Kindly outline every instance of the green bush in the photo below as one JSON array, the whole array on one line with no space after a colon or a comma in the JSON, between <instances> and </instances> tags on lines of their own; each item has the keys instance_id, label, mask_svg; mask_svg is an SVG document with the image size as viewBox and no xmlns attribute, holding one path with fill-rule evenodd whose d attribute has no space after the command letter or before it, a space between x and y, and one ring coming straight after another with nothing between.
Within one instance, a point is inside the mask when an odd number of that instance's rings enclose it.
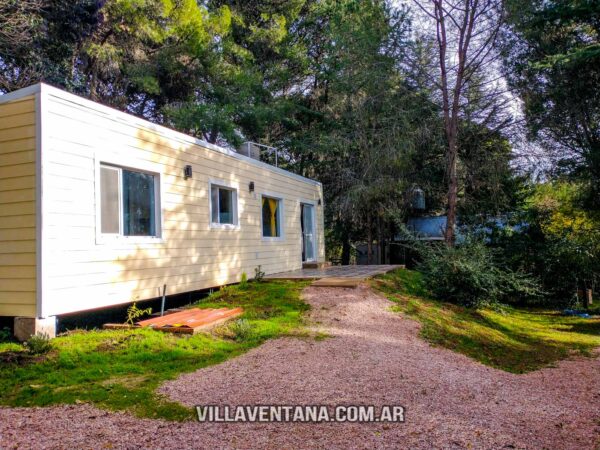
<instances>
[{"instance_id":1,"label":"green bush","mask_svg":"<svg viewBox=\"0 0 600 450\"><path fill-rule=\"evenodd\" d=\"M24 344L25 347L30 354L35 355L42 355L48 353L52 349L52 345L50 339L48 335L44 333L38 333L38 334L31 336Z\"/></svg>"},{"instance_id":2,"label":"green bush","mask_svg":"<svg viewBox=\"0 0 600 450\"><path fill-rule=\"evenodd\" d=\"M12 340L12 333L10 328L8 327L4 327L0 329L0 343L4 343L13 341Z\"/></svg>"},{"instance_id":3,"label":"green bush","mask_svg":"<svg viewBox=\"0 0 600 450\"><path fill-rule=\"evenodd\" d=\"M245 319L238 319L228 325L228 329L234 339L238 341L242 341L248 338L252 332L252 325Z\"/></svg>"},{"instance_id":4,"label":"green bush","mask_svg":"<svg viewBox=\"0 0 600 450\"><path fill-rule=\"evenodd\" d=\"M140 309L135 302L130 306L128 307L127 312L127 316L126 323L130 325L134 325L135 321L143 316L152 314L152 308Z\"/></svg>"},{"instance_id":5,"label":"green bush","mask_svg":"<svg viewBox=\"0 0 600 450\"><path fill-rule=\"evenodd\" d=\"M515 223L522 224L516 231L509 228L497 230L492 237L492 245L503 253L507 266L519 271L535 274L539 279L546 293L544 305L556 307L575 306L578 301L577 291L587 289L597 289L600 284L600 212L592 210L586 206L584 196L585 190L583 186L574 183L556 182L538 185L529 197L523 210L516 214Z\"/></svg>"},{"instance_id":6,"label":"green bush","mask_svg":"<svg viewBox=\"0 0 600 450\"><path fill-rule=\"evenodd\" d=\"M257 282L262 282L264 278L265 274L266 273L262 270L262 266L260 265L258 265L255 269L255 275L254 280Z\"/></svg>"},{"instance_id":7,"label":"green bush","mask_svg":"<svg viewBox=\"0 0 600 450\"><path fill-rule=\"evenodd\" d=\"M248 288L248 281L247 274L244 272L242 272L240 281L239 286L240 289L244 290Z\"/></svg>"},{"instance_id":8,"label":"green bush","mask_svg":"<svg viewBox=\"0 0 600 450\"><path fill-rule=\"evenodd\" d=\"M477 307L497 303L523 303L536 301L540 296L541 292L537 281L527 274L516 272L500 265L493 252L484 242L472 239L468 239L464 242L453 247L442 244L430 246L419 244L418 249L421 259L418 268L423 274L428 287L436 298L469 307Z\"/></svg>"}]
</instances>

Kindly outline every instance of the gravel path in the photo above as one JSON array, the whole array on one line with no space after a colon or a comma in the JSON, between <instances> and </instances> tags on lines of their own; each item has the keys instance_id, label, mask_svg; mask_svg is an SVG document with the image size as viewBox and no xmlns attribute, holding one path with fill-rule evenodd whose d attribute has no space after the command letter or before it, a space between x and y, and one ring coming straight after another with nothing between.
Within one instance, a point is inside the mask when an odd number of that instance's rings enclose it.
<instances>
[{"instance_id":1,"label":"gravel path","mask_svg":"<svg viewBox=\"0 0 600 450\"><path fill-rule=\"evenodd\" d=\"M327 288L307 288L305 298L312 304L311 319L315 327L332 336L323 340L287 338L270 341L242 356L222 364L184 375L164 385L161 391L173 399L188 405L203 404L245 405L250 404L398 404L406 407L406 424L211 424L192 422L182 424L134 418L124 413L110 413L85 405L24 409L0 409L0 448L328 448L466 448L591 449L600 448L600 358L563 361L558 367L540 370L526 375L513 375L487 367L445 349L431 347L417 336L419 324L388 311L388 301L362 287L357 289Z\"/></svg>"}]
</instances>

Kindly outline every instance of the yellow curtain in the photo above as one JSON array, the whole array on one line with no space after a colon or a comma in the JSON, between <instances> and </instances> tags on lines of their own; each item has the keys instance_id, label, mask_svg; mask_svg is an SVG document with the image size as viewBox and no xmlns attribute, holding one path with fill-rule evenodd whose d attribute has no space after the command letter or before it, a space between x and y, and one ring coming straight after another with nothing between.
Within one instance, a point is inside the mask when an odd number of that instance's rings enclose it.
<instances>
[{"instance_id":1,"label":"yellow curtain","mask_svg":"<svg viewBox=\"0 0 600 450\"><path fill-rule=\"evenodd\" d=\"M270 214L268 220L269 220L268 225L270 229L270 236L277 237L277 227L276 218L278 203L278 199L264 198L263 196L262 201L263 212L266 204L268 206ZM264 221L264 214L263 219Z\"/></svg>"},{"instance_id":2,"label":"yellow curtain","mask_svg":"<svg viewBox=\"0 0 600 450\"><path fill-rule=\"evenodd\" d=\"M270 223L271 229L271 236L275 237L276 235L277 237L276 230L276 218L275 216L277 212L277 200L273 199L269 199L268 198L271 215L271 219Z\"/></svg>"}]
</instances>

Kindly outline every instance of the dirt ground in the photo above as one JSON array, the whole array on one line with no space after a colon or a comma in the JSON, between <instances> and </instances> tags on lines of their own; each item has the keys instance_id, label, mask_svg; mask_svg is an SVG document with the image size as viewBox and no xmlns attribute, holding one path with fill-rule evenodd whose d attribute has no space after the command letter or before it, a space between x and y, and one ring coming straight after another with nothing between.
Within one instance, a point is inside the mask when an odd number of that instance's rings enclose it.
<instances>
[{"instance_id":1,"label":"dirt ground","mask_svg":"<svg viewBox=\"0 0 600 450\"><path fill-rule=\"evenodd\" d=\"M561 362L558 366L523 375L514 375L484 366L466 357L444 349L432 347L417 336L419 324L389 311L390 302L362 287L355 289L310 287L303 294L312 307L310 317L313 328L328 334L326 339L286 338L270 341L242 356L222 364L183 375L163 386L160 392L187 405L322 404L401 405L406 408L405 423L323 424L278 423L264 424L172 423L159 420L139 419L125 413L106 412L88 405L57 406L46 408L0 408L0 448L328 448L461 448L600 449L600 358L580 358Z\"/></svg>"}]
</instances>

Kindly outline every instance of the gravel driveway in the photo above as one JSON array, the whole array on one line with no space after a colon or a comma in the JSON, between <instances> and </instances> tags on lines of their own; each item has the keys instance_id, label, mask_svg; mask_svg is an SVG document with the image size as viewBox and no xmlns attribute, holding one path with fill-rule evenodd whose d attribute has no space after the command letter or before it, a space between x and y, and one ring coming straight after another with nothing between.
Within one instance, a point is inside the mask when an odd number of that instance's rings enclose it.
<instances>
[{"instance_id":1,"label":"gravel driveway","mask_svg":"<svg viewBox=\"0 0 600 450\"><path fill-rule=\"evenodd\" d=\"M170 423L158 420L138 419L123 413L110 413L85 405L24 409L0 409L0 448L243 448L465 448L596 449L600 443L600 358L563 361L559 366L524 375L514 375L484 366L463 356L444 349L431 347L417 336L418 323L387 311L391 303L363 287L353 289L312 287L305 291L305 298L313 307L310 316L314 327L331 335L325 340L287 338L270 341L242 356L222 364L184 375L164 385L161 392L187 405L204 404L246 405L251 404L398 404L406 407L406 422L402 424L231 424Z\"/></svg>"}]
</instances>

